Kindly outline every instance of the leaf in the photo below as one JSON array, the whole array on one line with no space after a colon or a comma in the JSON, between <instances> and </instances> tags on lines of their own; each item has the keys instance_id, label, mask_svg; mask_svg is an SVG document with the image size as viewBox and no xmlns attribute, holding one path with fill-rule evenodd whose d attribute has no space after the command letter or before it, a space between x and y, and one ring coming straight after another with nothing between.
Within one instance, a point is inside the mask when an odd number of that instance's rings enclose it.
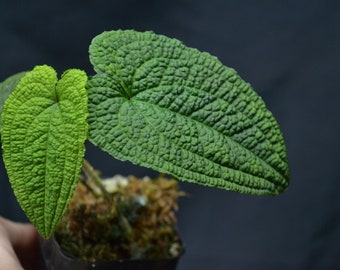
<instances>
[{"instance_id":1,"label":"leaf","mask_svg":"<svg viewBox=\"0 0 340 270\"><path fill-rule=\"evenodd\" d=\"M253 90L249 84L242 80L234 70L225 66L215 57L186 46L180 41L150 32L120 31L105 32L94 38L90 47L90 59L97 74L90 79L88 84L89 106L89 135L90 141L118 159L125 160L172 175L178 179L205 185L252 194L277 194L285 190L289 181L289 172L284 141L278 124L261 99Z\"/></svg>"},{"instance_id":2,"label":"leaf","mask_svg":"<svg viewBox=\"0 0 340 270\"><path fill-rule=\"evenodd\" d=\"M11 76L4 81L0 83L0 115L1 115L4 103L12 91L13 91L20 80L25 74L25 72L21 72ZM2 121L0 116L0 132L2 128Z\"/></svg>"},{"instance_id":3,"label":"leaf","mask_svg":"<svg viewBox=\"0 0 340 270\"><path fill-rule=\"evenodd\" d=\"M53 68L46 66L37 66L31 71L26 73L5 103L2 117L3 121L2 142L4 160L11 184L18 201L28 217L43 237L48 238L52 233L65 212L72 195L80 174L85 148L84 142L87 137L87 123L86 118L88 114L87 103L87 94L85 88L87 77L83 71L72 69L65 72L59 81Z\"/></svg>"}]
</instances>

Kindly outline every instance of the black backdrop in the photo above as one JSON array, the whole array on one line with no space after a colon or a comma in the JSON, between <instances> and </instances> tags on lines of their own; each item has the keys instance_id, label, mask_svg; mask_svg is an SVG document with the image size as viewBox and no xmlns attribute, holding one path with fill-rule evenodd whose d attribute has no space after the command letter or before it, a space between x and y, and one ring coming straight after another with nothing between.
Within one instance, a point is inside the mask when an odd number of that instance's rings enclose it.
<instances>
[{"instance_id":1,"label":"black backdrop","mask_svg":"<svg viewBox=\"0 0 340 270\"><path fill-rule=\"evenodd\" d=\"M179 227L186 246L186 253L180 263L179 270L270 269L340 269L340 168L339 164L340 92L340 1L264 1L180 0L167 1L153 0L40 1L14 0L8 1L0 0L0 81L16 72L30 69L37 64L48 64L54 66L59 72L72 67L82 68L90 74L93 72L88 60L87 50L92 37L105 30L118 29L150 30L183 40L188 45L216 55L223 63L236 69L245 80L249 81L265 101L280 123L287 144L291 171L291 185L286 193L277 197L262 197L250 196L182 183L182 188L192 194L191 198L181 200L181 209L179 213ZM143 175L155 172L117 161L88 144L87 158L106 175L117 173ZM13 197L4 168L1 163L0 214L14 220L26 220Z\"/></svg>"}]
</instances>

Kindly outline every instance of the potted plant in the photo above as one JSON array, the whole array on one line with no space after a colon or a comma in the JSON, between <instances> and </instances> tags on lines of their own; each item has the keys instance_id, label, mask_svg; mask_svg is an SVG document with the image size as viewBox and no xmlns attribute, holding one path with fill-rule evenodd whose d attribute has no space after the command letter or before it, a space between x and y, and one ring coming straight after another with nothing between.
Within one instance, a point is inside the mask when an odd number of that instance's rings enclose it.
<instances>
[{"instance_id":1,"label":"potted plant","mask_svg":"<svg viewBox=\"0 0 340 270\"><path fill-rule=\"evenodd\" d=\"M1 137L4 163L14 192L22 208L43 238L51 238L59 224L66 224L64 218L80 176L82 166L90 179L87 188L77 186L85 194L75 195L77 199L86 197L88 191L110 201L114 197L116 213L119 205L128 205L121 199L123 193L118 192L120 196L107 196L104 185L88 163L84 162L85 140L89 141L115 158L151 168L183 181L250 194L260 195L269 194L276 195L288 188L289 174L285 144L278 123L257 94L234 70L223 65L216 57L186 46L180 41L150 32L139 32L131 30L106 31L94 38L89 48L89 55L96 74L90 76L78 69L66 70L59 81L54 68L45 65L36 67L31 71L16 75L2 83L2 104ZM126 228L125 217L118 213L117 227ZM174 189L175 199L182 194Z\"/></svg>"}]
</instances>

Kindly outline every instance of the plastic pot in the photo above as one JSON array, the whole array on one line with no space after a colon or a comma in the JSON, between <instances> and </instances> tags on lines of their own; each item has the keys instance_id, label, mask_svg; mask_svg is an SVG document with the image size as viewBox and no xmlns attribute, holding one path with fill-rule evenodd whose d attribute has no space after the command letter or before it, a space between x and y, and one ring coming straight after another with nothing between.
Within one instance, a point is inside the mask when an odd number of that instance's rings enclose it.
<instances>
[{"instance_id":1,"label":"plastic pot","mask_svg":"<svg viewBox=\"0 0 340 270\"><path fill-rule=\"evenodd\" d=\"M41 246L43 257L47 270L82 270L91 269L102 270L106 269L121 270L175 270L177 266L179 259L183 255L184 251L177 257L169 259L149 260L134 260L112 261L97 261L93 263L91 262L84 261L63 252L54 237L47 240L41 238Z\"/></svg>"}]
</instances>

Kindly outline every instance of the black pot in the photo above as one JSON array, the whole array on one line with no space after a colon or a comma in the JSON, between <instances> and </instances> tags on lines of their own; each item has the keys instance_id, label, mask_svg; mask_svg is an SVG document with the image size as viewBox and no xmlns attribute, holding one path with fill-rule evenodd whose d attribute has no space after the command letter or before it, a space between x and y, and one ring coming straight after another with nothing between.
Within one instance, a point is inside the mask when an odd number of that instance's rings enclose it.
<instances>
[{"instance_id":1,"label":"black pot","mask_svg":"<svg viewBox=\"0 0 340 270\"><path fill-rule=\"evenodd\" d=\"M135 260L113 261L97 261L94 263L84 261L63 252L54 237L47 240L43 239L42 238L41 243L42 253L47 270L84 270L88 269L105 270L109 269L118 270L175 270L177 266L179 259L183 254L183 252L177 257L169 259L149 260Z\"/></svg>"}]
</instances>

